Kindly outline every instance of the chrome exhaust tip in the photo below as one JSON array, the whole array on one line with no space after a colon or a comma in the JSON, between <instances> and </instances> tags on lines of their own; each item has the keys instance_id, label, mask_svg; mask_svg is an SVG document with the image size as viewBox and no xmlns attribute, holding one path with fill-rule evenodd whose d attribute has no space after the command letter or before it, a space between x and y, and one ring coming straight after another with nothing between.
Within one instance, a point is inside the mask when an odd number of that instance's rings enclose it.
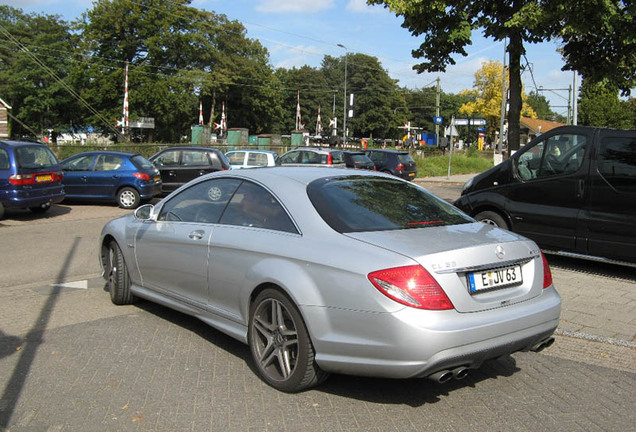
<instances>
[{"instance_id":1,"label":"chrome exhaust tip","mask_svg":"<svg viewBox=\"0 0 636 432\"><path fill-rule=\"evenodd\" d=\"M469 372L469 368L461 366L463 367L459 367L452 370L453 377L458 380L464 379L464 378L468 376Z\"/></svg>"},{"instance_id":2,"label":"chrome exhaust tip","mask_svg":"<svg viewBox=\"0 0 636 432\"><path fill-rule=\"evenodd\" d=\"M447 370L443 370L432 374L428 376L428 378L439 383L443 383L447 382L451 379L452 379L454 375L452 371Z\"/></svg>"}]
</instances>

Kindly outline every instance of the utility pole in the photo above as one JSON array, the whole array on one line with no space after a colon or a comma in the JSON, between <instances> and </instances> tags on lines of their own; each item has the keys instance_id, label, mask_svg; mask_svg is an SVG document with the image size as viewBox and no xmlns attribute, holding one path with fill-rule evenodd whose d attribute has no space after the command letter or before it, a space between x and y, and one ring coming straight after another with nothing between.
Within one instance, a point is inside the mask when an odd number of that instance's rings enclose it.
<instances>
[{"instance_id":1,"label":"utility pole","mask_svg":"<svg viewBox=\"0 0 636 432\"><path fill-rule=\"evenodd\" d=\"M441 91L441 81L439 75L436 79L437 83L436 98L436 117L440 117L440 113ZM439 148L439 133L440 125L436 123L435 127L436 139L436 147Z\"/></svg>"}]
</instances>

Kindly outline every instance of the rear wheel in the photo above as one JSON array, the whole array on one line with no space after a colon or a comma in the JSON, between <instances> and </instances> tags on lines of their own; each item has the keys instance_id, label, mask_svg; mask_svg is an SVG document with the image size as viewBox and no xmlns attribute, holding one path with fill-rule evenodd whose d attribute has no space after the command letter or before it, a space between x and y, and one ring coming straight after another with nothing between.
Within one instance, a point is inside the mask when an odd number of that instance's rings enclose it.
<instances>
[{"instance_id":1,"label":"rear wheel","mask_svg":"<svg viewBox=\"0 0 636 432\"><path fill-rule=\"evenodd\" d=\"M50 203L46 203L39 206L29 208L30 211L37 214L41 214L46 212L51 208L51 204Z\"/></svg>"},{"instance_id":2,"label":"rear wheel","mask_svg":"<svg viewBox=\"0 0 636 432\"><path fill-rule=\"evenodd\" d=\"M0 205L0 220L4 217L5 209L4 210L4 206L1 202Z\"/></svg>"},{"instance_id":3,"label":"rear wheel","mask_svg":"<svg viewBox=\"0 0 636 432\"><path fill-rule=\"evenodd\" d=\"M503 229L509 230L509 226L503 217L499 213L492 211L485 211L478 213L475 217L475 219L482 222L487 224L496 226Z\"/></svg>"},{"instance_id":4,"label":"rear wheel","mask_svg":"<svg viewBox=\"0 0 636 432\"><path fill-rule=\"evenodd\" d=\"M108 257L107 282L109 291L112 302L117 305L124 305L133 303L136 299L130 290L130 279L127 267L121 250L117 243L114 241L109 244Z\"/></svg>"},{"instance_id":5,"label":"rear wheel","mask_svg":"<svg viewBox=\"0 0 636 432\"><path fill-rule=\"evenodd\" d=\"M140 202L141 202L139 193L134 188L126 187L121 189L118 193L117 200L119 207L126 209L133 209L139 206Z\"/></svg>"},{"instance_id":6,"label":"rear wheel","mask_svg":"<svg viewBox=\"0 0 636 432\"><path fill-rule=\"evenodd\" d=\"M250 309L250 317L248 333L248 340L253 360L261 377L271 386L281 391L288 392L298 392L318 384L326 379L328 374L320 370L315 361L315 353L303 320L298 310L291 300L277 289L266 289L257 296Z\"/></svg>"}]
</instances>

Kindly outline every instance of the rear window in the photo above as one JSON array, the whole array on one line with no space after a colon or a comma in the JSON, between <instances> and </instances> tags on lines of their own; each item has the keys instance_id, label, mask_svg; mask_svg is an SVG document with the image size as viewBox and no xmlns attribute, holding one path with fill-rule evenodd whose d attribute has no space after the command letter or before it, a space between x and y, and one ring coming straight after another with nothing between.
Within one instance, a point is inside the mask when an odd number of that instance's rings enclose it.
<instances>
[{"instance_id":1,"label":"rear window","mask_svg":"<svg viewBox=\"0 0 636 432\"><path fill-rule=\"evenodd\" d=\"M414 161L410 154L406 153L401 153L397 155L398 159L399 162L405 164L414 163Z\"/></svg>"},{"instance_id":2,"label":"rear window","mask_svg":"<svg viewBox=\"0 0 636 432\"><path fill-rule=\"evenodd\" d=\"M34 169L52 167L59 163L52 151L46 147L41 145L28 145L24 146L16 147L15 151L16 153L17 164L19 168L30 169Z\"/></svg>"},{"instance_id":3,"label":"rear window","mask_svg":"<svg viewBox=\"0 0 636 432\"><path fill-rule=\"evenodd\" d=\"M148 160L144 157L140 155L136 155L131 158L131 159L135 165L137 167L141 169L146 170L154 169L154 165Z\"/></svg>"},{"instance_id":4,"label":"rear window","mask_svg":"<svg viewBox=\"0 0 636 432\"><path fill-rule=\"evenodd\" d=\"M322 218L335 230L342 233L351 232L395 230L431 227L469 223L474 221L451 205L415 185L398 180L360 176L346 176L348 177L324 178L310 183L307 189L310 200Z\"/></svg>"}]
</instances>

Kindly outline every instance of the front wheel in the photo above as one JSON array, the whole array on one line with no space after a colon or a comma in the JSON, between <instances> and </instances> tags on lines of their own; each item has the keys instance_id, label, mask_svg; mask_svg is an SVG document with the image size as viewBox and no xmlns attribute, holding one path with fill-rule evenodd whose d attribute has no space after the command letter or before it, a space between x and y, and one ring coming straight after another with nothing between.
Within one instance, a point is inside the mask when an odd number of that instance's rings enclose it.
<instances>
[{"instance_id":1,"label":"front wheel","mask_svg":"<svg viewBox=\"0 0 636 432\"><path fill-rule=\"evenodd\" d=\"M253 360L261 377L271 386L281 391L288 392L298 392L322 382L329 375L321 371L315 362L315 353L303 320L297 308L287 296L275 289L266 289L257 296L250 309L250 318L248 332L248 340Z\"/></svg>"},{"instance_id":2,"label":"front wheel","mask_svg":"<svg viewBox=\"0 0 636 432\"><path fill-rule=\"evenodd\" d=\"M509 226L505 220L500 214L493 211L485 211L478 213L475 217L475 219L482 222L486 224L493 225L503 229L509 230Z\"/></svg>"},{"instance_id":3,"label":"front wheel","mask_svg":"<svg viewBox=\"0 0 636 432\"><path fill-rule=\"evenodd\" d=\"M130 290L130 278L126 264L121 250L117 243L114 241L109 244L108 255L107 282L111 300L115 305L124 305L133 303L136 299Z\"/></svg>"},{"instance_id":4,"label":"front wheel","mask_svg":"<svg viewBox=\"0 0 636 432\"><path fill-rule=\"evenodd\" d=\"M119 207L126 209L133 209L139 206L140 202L140 196L138 192L134 188L126 187L121 189L118 193L117 200Z\"/></svg>"}]
</instances>

